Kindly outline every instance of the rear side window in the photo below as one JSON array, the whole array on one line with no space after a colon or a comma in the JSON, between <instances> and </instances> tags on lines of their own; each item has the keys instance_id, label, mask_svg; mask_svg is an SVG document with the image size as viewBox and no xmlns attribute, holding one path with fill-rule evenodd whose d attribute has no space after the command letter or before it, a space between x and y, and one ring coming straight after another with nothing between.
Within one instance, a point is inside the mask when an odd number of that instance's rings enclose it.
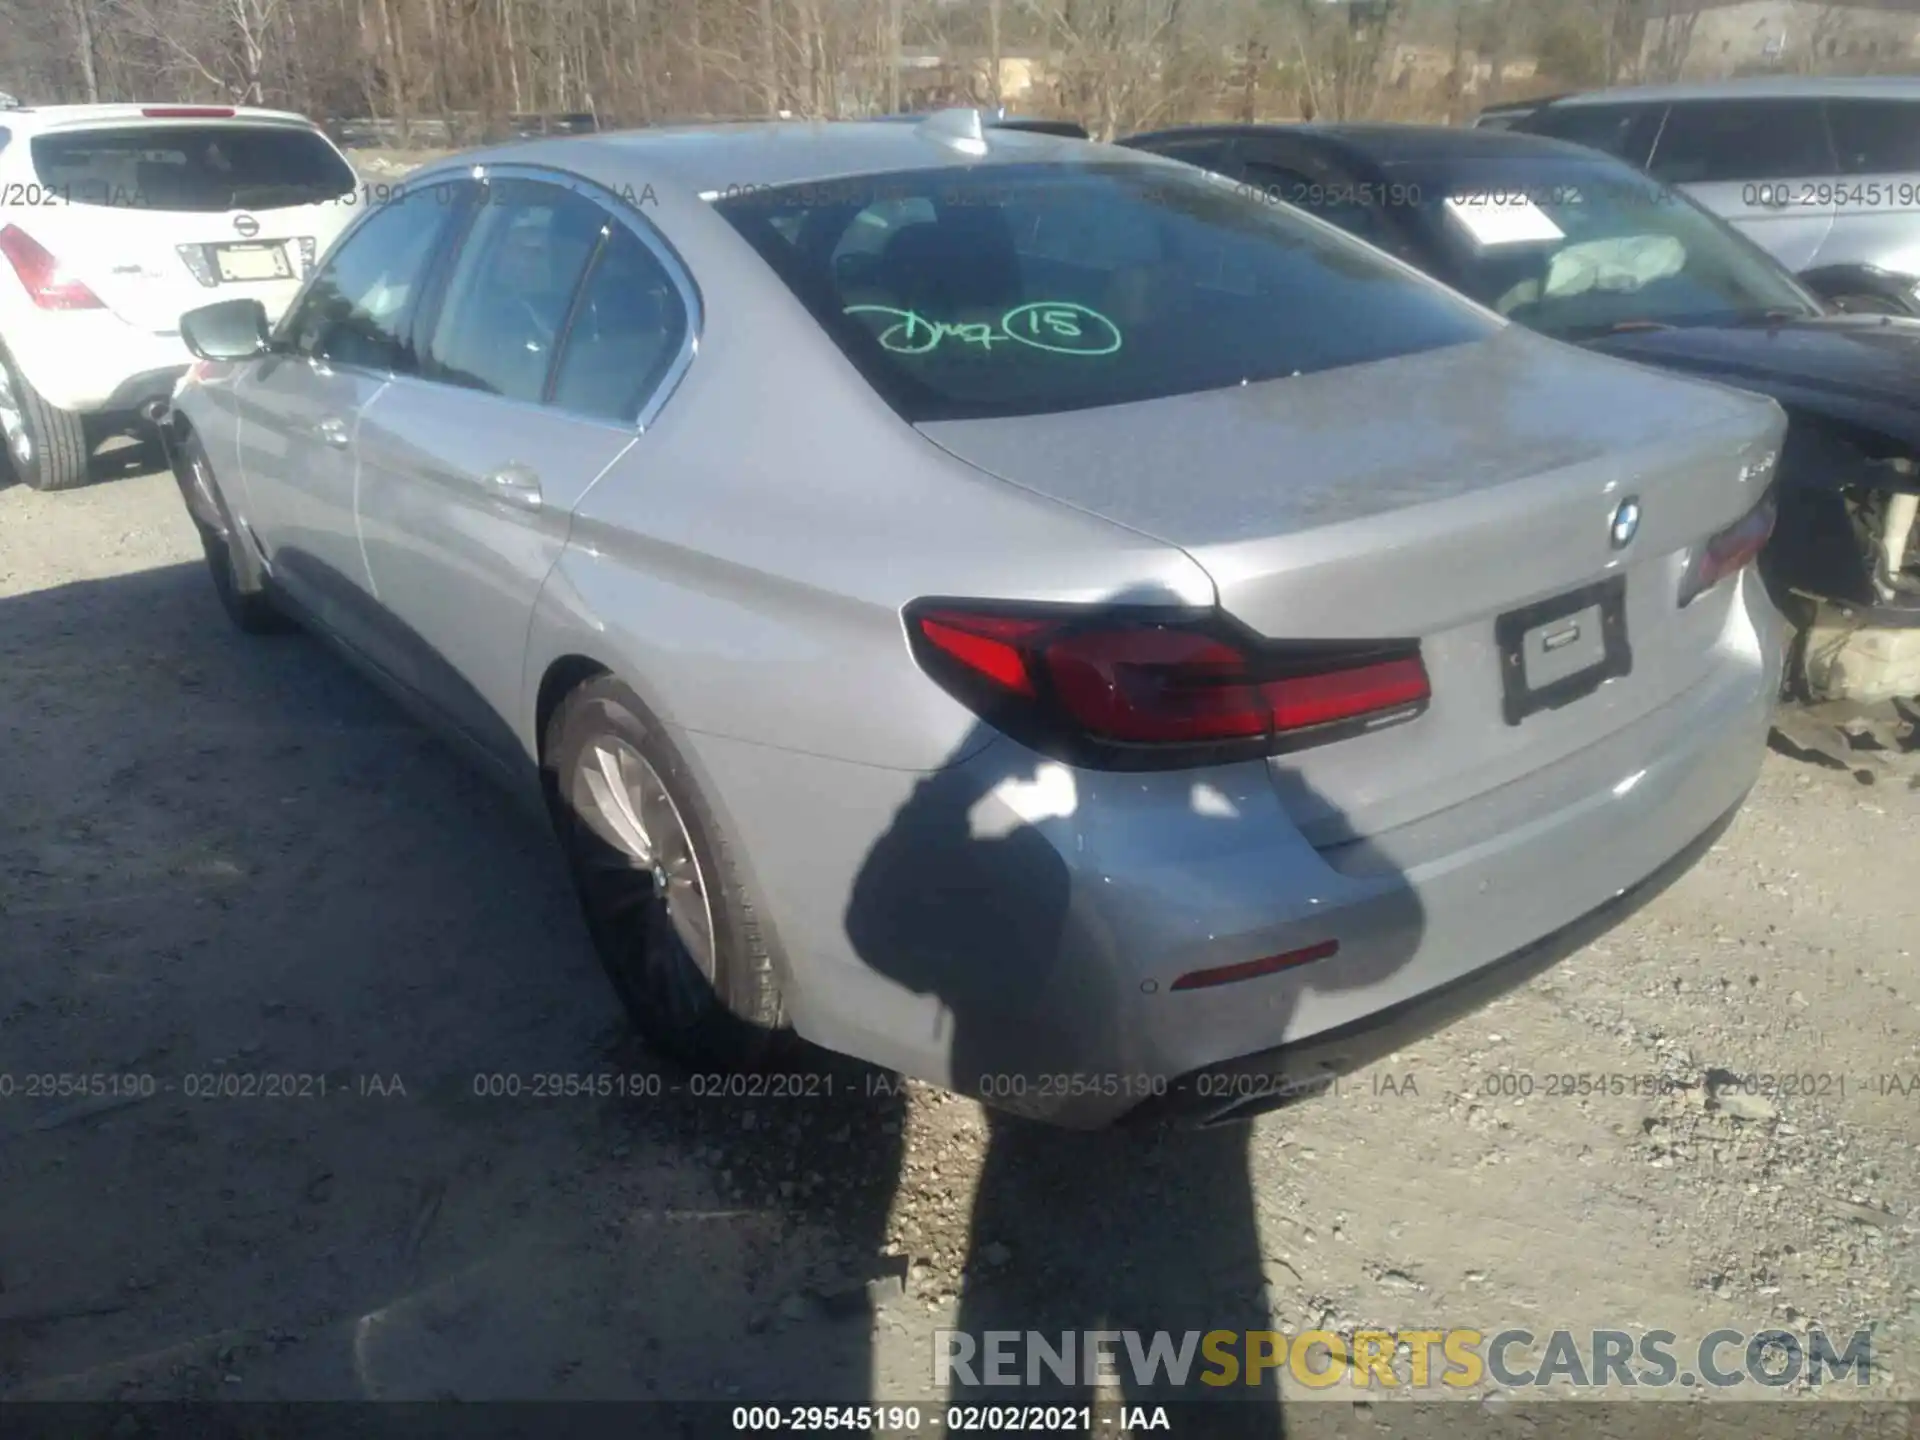
<instances>
[{"instance_id":1,"label":"rear side window","mask_svg":"<svg viewBox=\"0 0 1920 1440\"><path fill-rule=\"evenodd\" d=\"M33 137L30 151L38 181L72 203L199 213L278 208L329 201L352 192L358 184L353 170L317 132L287 126L194 125L169 124L62 131Z\"/></svg>"},{"instance_id":2,"label":"rear side window","mask_svg":"<svg viewBox=\"0 0 1920 1440\"><path fill-rule=\"evenodd\" d=\"M1823 106L1818 100L1756 100L1676 103L1670 109L1649 169L1656 177L1671 185L1820 177L1835 173Z\"/></svg>"},{"instance_id":3,"label":"rear side window","mask_svg":"<svg viewBox=\"0 0 1920 1440\"><path fill-rule=\"evenodd\" d=\"M715 205L792 288L817 322L897 411L911 422L1045 413L1149 399L1346 366L1485 338L1498 324L1436 283L1406 274L1363 246L1201 172L1134 162L1096 165L1000 165L903 173L816 186L753 191ZM926 201L932 218L893 227L880 253L850 265L832 263L844 232L875 204Z\"/></svg>"},{"instance_id":4,"label":"rear side window","mask_svg":"<svg viewBox=\"0 0 1920 1440\"><path fill-rule=\"evenodd\" d=\"M1827 110L1841 173L1852 175L1920 173L1920 104L1887 100L1829 100Z\"/></svg>"},{"instance_id":5,"label":"rear side window","mask_svg":"<svg viewBox=\"0 0 1920 1440\"><path fill-rule=\"evenodd\" d=\"M634 421L683 348L689 321L679 290L656 254L627 228L615 224L595 261L570 320L551 395L552 404L574 413L617 423Z\"/></svg>"},{"instance_id":6,"label":"rear side window","mask_svg":"<svg viewBox=\"0 0 1920 1440\"><path fill-rule=\"evenodd\" d=\"M1662 107L1641 105L1578 105L1559 108L1552 107L1508 117L1507 129L1547 136L1595 149L1643 168L1648 160L1663 112Z\"/></svg>"},{"instance_id":7,"label":"rear side window","mask_svg":"<svg viewBox=\"0 0 1920 1440\"><path fill-rule=\"evenodd\" d=\"M426 355L425 375L433 379L535 404L543 398L548 375L574 296L609 217L599 206L563 186L506 178L492 183L462 244Z\"/></svg>"},{"instance_id":8,"label":"rear side window","mask_svg":"<svg viewBox=\"0 0 1920 1440\"><path fill-rule=\"evenodd\" d=\"M379 371L411 370L411 356L404 338L427 266L453 218L462 213L462 206L449 202L453 187L439 186L403 194L369 214L338 246L283 324L282 339L296 353Z\"/></svg>"}]
</instances>

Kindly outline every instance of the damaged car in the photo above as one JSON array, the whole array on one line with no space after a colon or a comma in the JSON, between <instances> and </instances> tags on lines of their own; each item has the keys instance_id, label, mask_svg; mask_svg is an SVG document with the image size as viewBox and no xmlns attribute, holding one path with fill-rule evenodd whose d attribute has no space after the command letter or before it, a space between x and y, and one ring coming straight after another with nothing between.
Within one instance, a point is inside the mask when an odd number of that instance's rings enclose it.
<instances>
[{"instance_id":1,"label":"damaged car","mask_svg":"<svg viewBox=\"0 0 1920 1440\"><path fill-rule=\"evenodd\" d=\"M1558 339L1771 396L1786 409L1791 426L1779 469L1778 518L1761 563L1771 594L1797 632L1785 685L1796 700L1877 703L1920 694L1920 544L1914 543L1920 479L1920 319L1833 312L1772 257L1688 198L1610 156L1562 142L1503 130L1357 124L1186 128L1133 137L1121 144L1198 164L1274 202L1304 209L1442 280L1511 320Z\"/></svg>"}]
</instances>

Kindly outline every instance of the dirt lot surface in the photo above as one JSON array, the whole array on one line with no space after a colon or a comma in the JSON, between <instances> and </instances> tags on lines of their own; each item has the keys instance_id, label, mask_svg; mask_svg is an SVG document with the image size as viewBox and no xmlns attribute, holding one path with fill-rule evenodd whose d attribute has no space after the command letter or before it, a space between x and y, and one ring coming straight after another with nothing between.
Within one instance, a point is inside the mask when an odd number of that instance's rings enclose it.
<instances>
[{"instance_id":1,"label":"dirt lot surface","mask_svg":"<svg viewBox=\"0 0 1920 1440\"><path fill-rule=\"evenodd\" d=\"M1232 1132L1168 1137L1057 1134L989 1124L974 1104L845 1069L835 1098L754 1102L680 1094L623 1027L544 834L308 637L245 638L223 622L171 480L130 472L70 495L0 494L0 1397L932 1399L932 1332L961 1318L968 1327L1670 1329L1686 1347L1715 1329L1872 1331L1872 1398L1920 1397L1920 842L1920 795L1894 770L1872 782L1776 753L1737 825L1701 865L1639 917L1525 989L1320 1098ZM616 1074L645 1095L532 1097L536 1077ZM153 1077L114 1095L36 1077ZM1287 1376L1288 1404L1359 1392L1311 1390Z\"/></svg>"}]
</instances>

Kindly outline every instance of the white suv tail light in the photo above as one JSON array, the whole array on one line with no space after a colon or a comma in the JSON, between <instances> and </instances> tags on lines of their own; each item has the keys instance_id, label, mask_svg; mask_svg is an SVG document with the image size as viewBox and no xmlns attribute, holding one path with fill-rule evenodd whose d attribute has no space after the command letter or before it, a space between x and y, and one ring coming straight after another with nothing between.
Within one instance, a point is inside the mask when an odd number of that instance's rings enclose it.
<instances>
[{"instance_id":1,"label":"white suv tail light","mask_svg":"<svg viewBox=\"0 0 1920 1440\"><path fill-rule=\"evenodd\" d=\"M0 253L4 254L31 298L38 307L49 310L74 310L103 308L103 302L81 281L65 274L55 256L17 226L9 225L0 229Z\"/></svg>"}]
</instances>

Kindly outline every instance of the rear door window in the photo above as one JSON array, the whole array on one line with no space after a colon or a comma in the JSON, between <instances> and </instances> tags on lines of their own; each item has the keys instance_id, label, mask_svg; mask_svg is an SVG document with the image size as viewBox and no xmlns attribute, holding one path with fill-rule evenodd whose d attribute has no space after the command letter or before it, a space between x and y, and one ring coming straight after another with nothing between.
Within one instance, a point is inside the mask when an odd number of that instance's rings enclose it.
<instances>
[{"instance_id":1,"label":"rear door window","mask_svg":"<svg viewBox=\"0 0 1920 1440\"><path fill-rule=\"evenodd\" d=\"M616 423L632 422L663 379L685 344L689 320L679 289L659 256L627 227L615 223L596 258L572 314L553 383L551 403L570 412Z\"/></svg>"},{"instance_id":2,"label":"rear door window","mask_svg":"<svg viewBox=\"0 0 1920 1440\"><path fill-rule=\"evenodd\" d=\"M1407 274L1364 246L1201 171L1131 161L1091 165L986 165L836 182L825 196L804 186L757 191L715 205L787 283L821 327L896 410L913 422L1042 413L1142 400L1336 368L1486 338L1498 324L1435 282ZM830 261L845 230L881 198L926 201L932 217L894 228L872 264L852 284Z\"/></svg>"},{"instance_id":3,"label":"rear door window","mask_svg":"<svg viewBox=\"0 0 1920 1440\"><path fill-rule=\"evenodd\" d=\"M423 374L428 378L534 404L542 400L550 368L578 287L610 217L597 205L567 187L507 177L490 183L453 267L424 358Z\"/></svg>"},{"instance_id":4,"label":"rear door window","mask_svg":"<svg viewBox=\"0 0 1920 1440\"><path fill-rule=\"evenodd\" d=\"M350 167L319 133L290 126L202 125L168 124L57 131L32 138L31 154L38 181L73 203L195 213L272 209L331 201L354 192L358 180Z\"/></svg>"},{"instance_id":5,"label":"rear door window","mask_svg":"<svg viewBox=\"0 0 1920 1440\"><path fill-rule=\"evenodd\" d=\"M1849 175L1906 174L1920 173L1920 103L1886 100L1832 100L1826 105L1841 173Z\"/></svg>"},{"instance_id":6,"label":"rear door window","mask_svg":"<svg viewBox=\"0 0 1920 1440\"><path fill-rule=\"evenodd\" d=\"M1823 106L1819 100L1777 100L1677 102L1670 109L1649 168L1656 177L1669 184L1700 184L1830 176L1836 171Z\"/></svg>"},{"instance_id":7,"label":"rear door window","mask_svg":"<svg viewBox=\"0 0 1920 1440\"><path fill-rule=\"evenodd\" d=\"M1647 164L1665 109L1661 106L1596 104L1552 107L1512 117L1507 128L1526 133L1539 134L1595 149L1643 168Z\"/></svg>"}]
</instances>

